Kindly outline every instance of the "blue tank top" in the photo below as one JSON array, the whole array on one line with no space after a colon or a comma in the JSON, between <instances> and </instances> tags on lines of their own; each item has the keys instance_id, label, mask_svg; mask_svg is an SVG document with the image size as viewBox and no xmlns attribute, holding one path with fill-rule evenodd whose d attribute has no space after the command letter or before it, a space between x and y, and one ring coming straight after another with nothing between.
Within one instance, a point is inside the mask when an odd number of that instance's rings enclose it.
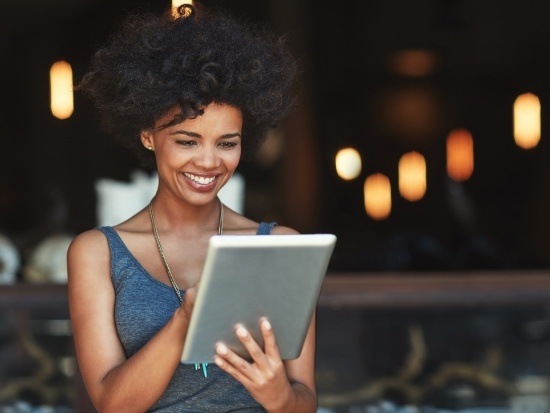
<instances>
[{"instance_id":1,"label":"blue tank top","mask_svg":"<svg viewBox=\"0 0 550 413\"><path fill-rule=\"evenodd\" d=\"M131 357L153 337L167 322L180 305L172 287L157 280L148 273L126 247L116 231L112 227L106 226L98 228L107 238L111 254L111 276L115 292L115 325L127 357ZM192 365L180 363L166 390L159 400L150 408L149 412L191 412L195 413L204 412L213 413L232 412L265 413L264 409L258 404L241 384L219 368L213 363L208 365L206 377ZM258 228L257 235L268 235L277 223L261 223Z\"/></svg>"}]
</instances>

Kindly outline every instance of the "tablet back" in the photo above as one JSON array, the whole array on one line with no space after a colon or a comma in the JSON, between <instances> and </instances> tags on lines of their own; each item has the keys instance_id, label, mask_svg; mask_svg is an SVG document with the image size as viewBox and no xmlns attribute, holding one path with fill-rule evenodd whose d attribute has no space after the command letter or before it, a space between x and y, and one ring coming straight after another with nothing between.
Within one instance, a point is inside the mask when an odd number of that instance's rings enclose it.
<instances>
[{"instance_id":1,"label":"tablet back","mask_svg":"<svg viewBox=\"0 0 550 413\"><path fill-rule=\"evenodd\" d=\"M210 241L181 360L185 363L197 363L212 362L216 343L222 342L248 360L248 354L236 337L235 328L236 324L243 324L262 347L263 342L259 327L259 320L265 316L271 321L282 359L296 359L300 354L336 240L333 234L300 234L296 235L261 235L245 236L229 235L213 236Z\"/></svg>"}]
</instances>

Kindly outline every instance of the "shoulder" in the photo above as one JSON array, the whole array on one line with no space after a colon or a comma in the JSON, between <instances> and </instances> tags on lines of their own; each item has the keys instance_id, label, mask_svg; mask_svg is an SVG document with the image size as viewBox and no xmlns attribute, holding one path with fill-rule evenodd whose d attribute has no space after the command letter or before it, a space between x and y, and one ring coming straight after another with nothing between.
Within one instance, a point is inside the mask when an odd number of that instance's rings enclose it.
<instances>
[{"instance_id":1,"label":"shoulder","mask_svg":"<svg viewBox=\"0 0 550 413\"><path fill-rule=\"evenodd\" d=\"M260 226L260 223L250 219L234 211L227 209L226 219L226 223L223 228L229 233L236 234L255 234ZM271 229L271 234L290 235L298 234L299 232L289 227L276 225Z\"/></svg>"},{"instance_id":2,"label":"shoulder","mask_svg":"<svg viewBox=\"0 0 550 413\"><path fill-rule=\"evenodd\" d=\"M252 220L247 217L232 210L226 206L225 209L225 216L223 228L223 234L233 234L237 235L250 234L254 234L258 227L259 223Z\"/></svg>"},{"instance_id":3,"label":"shoulder","mask_svg":"<svg viewBox=\"0 0 550 413\"><path fill-rule=\"evenodd\" d=\"M68 249L68 260L84 260L88 257L92 257L99 258L108 251L108 244L105 236L99 229L92 229L81 233L74 238L71 242Z\"/></svg>"},{"instance_id":4,"label":"shoulder","mask_svg":"<svg viewBox=\"0 0 550 413\"><path fill-rule=\"evenodd\" d=\"M91 229L77 235L71 242L70 249L76 250L85 248L96 247L101 244L102 245L106 245L106 238L104 234L98 229Z\"/></svg>"},{"instance_id":5,"label":"shoulder","mask_svg":"<svg viewBox=\"0 0 550 413\"><path fill-rule=\"evenodd\" d=\"M72 241L68 249L67 256L68 283L69 287L69 295L73 302L75 296L81 297L80 295L82 291L106 291L110 288L110 262L111 258L108 243L104 234L99 229L91 229L76 236ZM106 274L106 276L101 276L101 274Z\"/></svg>"}]
</instances>

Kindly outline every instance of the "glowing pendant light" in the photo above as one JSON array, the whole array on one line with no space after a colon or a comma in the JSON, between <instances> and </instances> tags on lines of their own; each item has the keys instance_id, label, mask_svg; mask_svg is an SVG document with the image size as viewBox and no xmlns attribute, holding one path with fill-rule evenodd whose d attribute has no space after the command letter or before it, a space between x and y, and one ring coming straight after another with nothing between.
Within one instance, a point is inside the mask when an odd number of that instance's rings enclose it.
<instances>
[{"instance_id":1,"label":"glowing pendant light","mask_svg":"<svg viewBox=\"0 0 550 413\"><path fill-rule=\"evenodd\" d=\"M392 202L391 197L391 185L388 177L380 173L376 173L366 178L364 185L364 201L366 213L372 218L376 220L383 220L387 218L391 211Z\"/></svg>"},{"instance_id":2,"label":"glowing pendant light","mask_svg":"<svg viewBox=\"0 0 550 413\"><path fill-rule=\"evenodd\" d=\"M336 171L338 175L341 179L347 180L351 180L356 178L360 175L362 167L361 157L358 151L353 148L345 148L338 151L336 155L335 160Z\"/></svg>"},{"instance_id":3,"label":"glowing pendant light","mask_svg":"<svg viewBox=\"0 0 550 413\"><path fill-rule=\"evenodd\" d=\"M171 12L173 17L176 18L180 17L180 16L178 12L178 8L182 5L186 4L190 4L193 5L193 1L191 0L172 0L171 4L172 4L171 8Z\"/></svg>"},{"instance_id":4,"label":"glowing pendant light","mask_svg":"<svg viewBox=\"0 0 550 413\"><path fill-rule=\"evenodd\" d=\"M59 119L66 119L70 117L74 110L73 83L73 75L71 65L65 61L58 61L51 66L50 73L50 108L53 115L54 116Z\"/></svg>"},{"instance_id":5,"label":"glowing pendant light","mask_svg":"<svg viewBox=\"0 0 550 413\"><path fill-rule=\"evenodd\" d=\"M447 172L450 178L458 182L464 181L470 178L473 172L474 166L473 139L471 134L467 129L459 128L450 132L447 138L446 145L447 167Z\"/></svg>"},{"instance_id":6,"label":"glowing pendant light","mask_svg":"<svg viewBox=\"0 0 550 413\"><path fill-rule=\"evenodd\" d=\"M426 191L426 162L424 156L417 152L413 151L405 154L400 159L398 165L398 183L400 194L406 199L410 201L416 201L422 199Z\"/></svg>"},{"instance_id":7,"label":"glowing pendant light","mask_svg":"<svg viewBox=\"0 0 550 413\"><path fill-rule=\"evenodd\" d=\"M513 109L514 129L514 138L517 145L524 149L530 149L536 147L540 141L541 133L541 116L540 118L541 106L538 97L530 93L525 93L517 97L514 103Z\"/></svg>"}]
</instances>

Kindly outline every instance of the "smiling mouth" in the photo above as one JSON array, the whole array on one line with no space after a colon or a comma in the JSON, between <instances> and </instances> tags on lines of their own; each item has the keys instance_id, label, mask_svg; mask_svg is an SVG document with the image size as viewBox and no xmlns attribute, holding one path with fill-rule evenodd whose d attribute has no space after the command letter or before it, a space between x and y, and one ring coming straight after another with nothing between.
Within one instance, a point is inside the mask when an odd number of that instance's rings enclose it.
<instances>
[{"instance_id":1,"label":"smiling mouth","mask_svg":"<svg viewBox=\"0 0 550 413\"><path fill-rule=\"evenodd\" d=\"M202 185L207 185L213 182L216 178L215 176L207 177L199 176L188 173L184 173L185 177L187 178L195 183Z\"/></svg>"}]
</instances>

